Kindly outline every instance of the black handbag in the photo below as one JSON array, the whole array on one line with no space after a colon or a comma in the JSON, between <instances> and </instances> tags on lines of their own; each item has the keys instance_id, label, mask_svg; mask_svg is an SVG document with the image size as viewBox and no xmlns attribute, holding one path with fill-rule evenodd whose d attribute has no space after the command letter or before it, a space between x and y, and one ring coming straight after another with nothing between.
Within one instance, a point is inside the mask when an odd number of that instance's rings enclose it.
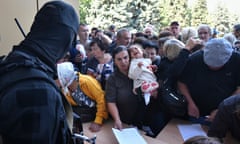
<instances>
[{"instance_id":1,"label":"black handbag","mask_svg":"<svg viewBox=\"0 0 240 144\"><path fill-rule=\"evenodd\" d=\"M181 117L185 116L187 112L187 102L184 96L184 95L181 94L176 90L172 88L168 79L164 81L162 87L162 102L165 109L174 116Z\"/></svg>"}]
</instances>

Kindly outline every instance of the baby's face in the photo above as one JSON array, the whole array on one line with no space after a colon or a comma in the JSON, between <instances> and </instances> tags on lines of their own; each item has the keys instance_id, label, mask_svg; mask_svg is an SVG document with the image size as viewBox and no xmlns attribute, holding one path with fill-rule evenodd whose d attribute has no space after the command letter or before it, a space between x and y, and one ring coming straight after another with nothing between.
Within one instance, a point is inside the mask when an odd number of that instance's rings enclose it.
<instances>
[{"instance_id":1,"label":"baby's face","mask_svg":"<svg viewBox=\"0 0 240 144\"><path fill-rule=\"evenodd\" d=\"M141 49L135 46L131 46L130 48L130 52L131 58L143 58L143 53Z\"/></svg>"}]
</instances>

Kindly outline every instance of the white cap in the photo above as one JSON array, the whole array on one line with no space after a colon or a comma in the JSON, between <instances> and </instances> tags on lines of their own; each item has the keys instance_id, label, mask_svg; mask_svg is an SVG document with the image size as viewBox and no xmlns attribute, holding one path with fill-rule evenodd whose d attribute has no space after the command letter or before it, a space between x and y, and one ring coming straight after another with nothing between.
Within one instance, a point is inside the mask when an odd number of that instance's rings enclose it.
<instances>
[{"instance_id":1,"label":"white cap","mask_svg":"<svg viewBox=\"0 0 240 144\"><path fill-rule=\"evenodd\" d=\"M231 45L228 41L223 38L215 38L210 40L206 43L205 49L204 47L203 49L204 53L203 58L204 62L209 66L214 67L220 67L227 63L229 59L230 59L232 55L233 49Z\"/></svg>"}]
</instances>

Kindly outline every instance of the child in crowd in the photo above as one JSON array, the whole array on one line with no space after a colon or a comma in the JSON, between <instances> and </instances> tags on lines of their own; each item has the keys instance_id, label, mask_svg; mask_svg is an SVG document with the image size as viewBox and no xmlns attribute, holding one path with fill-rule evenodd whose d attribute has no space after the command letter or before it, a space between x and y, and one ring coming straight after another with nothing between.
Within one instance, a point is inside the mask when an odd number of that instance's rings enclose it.
<instances>
[{"instance_id":1,"label":"child in crowd","mask_svg":"<svg viewBox=\"0 0 240 144\"><path fill-rule=\"evenodd\" d=\"M151 66L152 62L151 59L147 58L144 58L144 55L142 46L138 44L134 44L129 47L129 53L131 60L128 76L132 79L134 80L134 86L133 92L136 94L140 95L144 95L145 103L146 104L148 104L150 100L151 93L152 93L157 90L157 89L159 86L156 80L156 75L155 77L154 72L156 69L157 68L152 65Z\"/></svg>"},{"instance_id":2,"label":"child in crowd","mask_svg":"<svg viewBox=\"0 0 240 144\"><path fill-rule=\"evenodd\" d=\"M145 51L146 55L146 58L150 58L152 62L152 64L158 66L160 64L161 58L158 54L158 46L156 42L149 40L148 40L143 43L143 47Z\"/></svg>"}]
</instances>

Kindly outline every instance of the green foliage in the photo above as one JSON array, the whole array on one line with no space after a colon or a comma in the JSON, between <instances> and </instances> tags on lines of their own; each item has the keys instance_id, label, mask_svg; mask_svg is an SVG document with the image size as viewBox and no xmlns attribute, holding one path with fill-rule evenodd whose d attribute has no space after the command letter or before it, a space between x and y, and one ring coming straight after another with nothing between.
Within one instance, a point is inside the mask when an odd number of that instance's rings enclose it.
<instances>
[{"instance_id":1,"label":"green foliage","mask_svg":"<svg viewBox=\"0 0 240 144\"><path fill-rule=\"evenodd\" d=\"M161 1L160 2L159 7L160 11L159 15L160 19L159 17L160 20L159 23L161 27L165 27L169 25L169 20L168 15L169 5L170 1L168 0L163 0Z\"/></svg>"},{"instance_id":2,"label":"green foliage","mask_svg":"<svg viewBox=\"0 0 240 144\"><path fill-rule=\"evenodd\" d=\"M187 15L188 11L188 4L187 6L188 1L186 0L166 0L165 2L166 4L167 9L168 7L167 11L166 16L168 20L168 24L172 21L177 21L182 25L180 26L185 26L187 25L188 13Z\"/></svg>"},{"instance_id":3,"label":"green foliage","mask_svg":"<svg viewBox=\"0 0 240 144\"><path fill-rule=\"evenodd\" d=\"M197 0L197 1L193 8L191 14L192 12L192 26L196 26L195 27L199 25L200 24L209 24L208 18L208 14L207 1L205 0Z\"/></svg>"},{"instance_id":4,"label":"green foliage","mask_svg":"<svg viewBox=\"0 0 240 144\"><path fill-rule=\"evenodd\" d=\"M95 1L91 3L91 7L88 14L88 18L86 20L87 22L92 24L94 26L105 28L111 24L115 24L118 27L126 27L132 29L141 30L145 25L149 23L150 24L156 25L160 22L159 15L159 4L158 0L143 0L145 1L137 0L122 0L124 1L115 0L107 1L109 0L104 0L102 1Z\"/></svg>"},{"instance_id":5,"label":"green foliage","mask_svg":"<svg viewBox=\"0 0 240 144\"><path fill-rule=\"evenodd\" d=\"M79 8L80 22L82 23L86 23L86 17L88 12L88 8L89 9L91 5L90 5L92 0L79 0Z\"/></svg>"},{"instance_id":6,"label":"green foliage","mask_svg":"<svg viewBox=\"0 0 240 144\"><path fill-rule=\"evenodd\" d=\"M196 27L202 23L211 25L213 27L222 28L227 29L223 32L231 30L231 27L240 19L235 15L231 14L228 10L223 4L219 5L217 9L214 14L209 14L207 6L207 0L196 0L191 8L188 4L188 0L79 0L80 4L80 17L81 22L90 24L92 26L101 28L106 29L109 25L114 24L117 28L126 27L132 30L136 30L140 31L148 24L154 25L157 31L165 27L168 27L171 21L178 21L181 25L181 27L192 26Z\"/></svg>"},{"instance_id":7,"label":"green foliage","mask_svg":"<svg viewBox=\"0 0 240 144\"><path fill-rule=\"evenodd\" d=\"M213 14L211 15L213 15L212 20L213 25L214 23L214 27L216 27L222 34L225 33L231 32L234 24L239 20L237 16L229 12L229 11L225 5L226 4L219 2L221 3L218 3L217 7Z\"/></svg>"}]
</instances>

